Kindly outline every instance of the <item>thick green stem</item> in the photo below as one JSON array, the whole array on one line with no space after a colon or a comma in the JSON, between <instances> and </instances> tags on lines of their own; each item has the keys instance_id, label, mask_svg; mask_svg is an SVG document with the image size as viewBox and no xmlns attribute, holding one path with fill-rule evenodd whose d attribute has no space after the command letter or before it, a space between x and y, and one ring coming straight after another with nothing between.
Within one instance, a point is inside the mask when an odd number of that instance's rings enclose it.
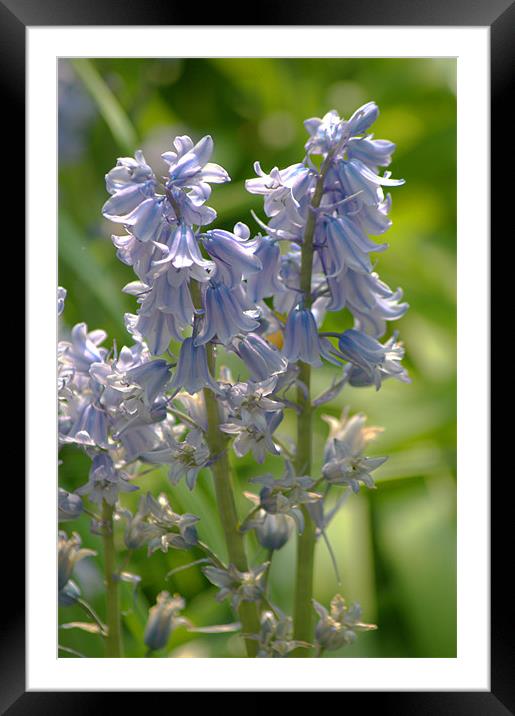
<instances>
[{"instance_id":1,"label":"thick green stem","mask_svg":"<svg viewBox=\"0 0 515 716\"><path fill-rule=\"evenodd\" d=\"M313 643L313 634L314 614L312 605L314 568L315 538L315 526L306 508L303 506L305 526L303 533L297 537L297 553L294 604L294 639ZM300 409L297 420L297 450L295 464L297 475L310 475L312 468L312 417L311 394L311 365L299 362L299 380L302 384L297 391L297 399ZM304 299L304 307L310 309L312 302L311 291L312 269L314 250L313 241L316 222L316 211L310 211L306 223L301 252L301 263L300 286ZM315 210L319 207L323 192L325 168L323 167L316 185L311 205ZM299 648L292 653L294 657L310 657L312 650Z\"/></svg>"},{"instance_id":2,"label":"thick green stem","mask_svg":"<svg viewBox=\"0 0 515 716\"><path fill-rule=\"evenodd\" d=\"M211 467L214 481L217 505L223 527L229 560L239 571L246 573L249 569L242 533L239 528L239 522L232 484L230 467L227 452L227 439L220 430L220 414L216 396L210 389L204 389L204 398L206 406L208 428L206 438L211 454L215 459ZM259 616L257 606L254 602L242 602L238 611L243 633L248 634L259 634ZM209 343L207 349L208 363L211 374L215 375L215 364L214 347ZM245 639L248 657L255 657L257 652L257 641L249 639Z\"/></svg>"},{"instance_id":3,"label":"thick green stem","mask_svg":"<svg viewBox=\"0 0 515 716\"><path fill-rule=\"evenodd\" d=\"M118 584L113 528L113 514L114 508L103 500L102 511L104 558L104 570L106 593L106 620L108 632L105 642L107 657L118 658L122 657L122 646Z\"/></svg>"},{"instance_id":4,"label":"thick green stem","mask_svg":"<svg viewBox=\"0 0 515 716\"><path fill-rule=\"evenodd\" d=\"M313 591L315 540L315 526L306 508L302 507L305 525L303 533L297 537L297 554L294 605L294 636L296 640L312 643L314 615L312 603ZM312 457L311 415L310 394L310 366L301 362L299 377L306 389L306 393L299 386L297 398L302 410L298 417L297 430L297 453L295 463L297 475L309 475L311 471ZM311 656L311 649L300 648L294 651L293 656L302 658Z\"/></svg>"}]
</instances>

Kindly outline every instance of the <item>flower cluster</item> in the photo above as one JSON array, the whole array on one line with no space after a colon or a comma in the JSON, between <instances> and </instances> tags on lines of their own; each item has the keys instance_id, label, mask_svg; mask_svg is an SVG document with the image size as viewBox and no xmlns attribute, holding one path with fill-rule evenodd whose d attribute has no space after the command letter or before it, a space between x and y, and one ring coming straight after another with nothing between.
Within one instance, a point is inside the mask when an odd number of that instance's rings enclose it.
<instances>
[{"instance_id":1,"label":"flower cluster","mask_svg":"<svg viewBox=\"0 0 515 716\"><path fill-rule=\"evenodd\" d=\"M371 102L359 109L346 122L333 110L320 119L314 118L304 122L310 137L307 142L305 161L282 170L275 168L267 175L256 163L257 178L246 181L247 191L264 196L264 209L269 224L262 224L268 235L262 239L261 253L266 293L255 297L273 296L276 312L287 317L279 326L284 335L283 355L292 363L300 361L319 367L324 359L335 364L348 363L348 381L354 385L374 385L379 388L383 379L390 376L407 381L407 374L399 364L404 352L394 338L382 345L379 341L386 331L386 322L399 319L409 306L402 302L402 290L392 291L373 270L371 254L386 250L388 244L372 241L368 235L383 235L392 224L388 216L392 199L384 194L383 186L399 186L405 182L391 178L389 172L380 173L380 169L389 165L395 145L385 140L376 140L368 131L378 115L377 106ZM327 311L339 311L345 308L354 316L354 328L338 334L323 333L320 328ZM313 224L312 238L313 264L310 285L303 285L301 253L309 221ZM279 241L287 241L292 248L282 255L277 248ZM321 155L321 169L317 170L311 156ZM337 338L337 347L328 339ZM278 328L275 320L270 330Z\"/></svg>"},{"instance_id":2,"label":"flower cluster","mask_svg":"<svg viewBox=\"0 0 515 716\"><path fill-rule=\"evenodd\" d=\"M172 150L163 153L163 176L156 174L140 152L121 158L105 177L109 197L102 209L104 217L122 227L125 234L112 236L119 260L132 267L137 278L123 288L138 301L137 313L125 315L125 326L135 342L121 349L105 347L107 335L80 322L58 346L59 444L81 447L91 459L88 480L73 493L59 489L59 521L69 521L86 514L93 517L92 529L104 536L107 603L114 605L119 581L138 585L141 577L115 568L115 525L123 526L127 562L133 551L145 546L149 555L171 549L200 551L203 557L177 569L208 562L201 571L218 590L217 601L228 598L239 619L236 625L261 657L283 657L298 648L313 648L313 634L305 633L269 601L267 584L272 557L296 531L303 541L323 537L338 568L325 531L330 520L359 486L375 487L372 474L387 458L364 456L366 447L379 431L366 426L364 415L324 416L330 427L321 469L315 473L310 446L313 409L335 398L346 384L379 388L387 377L410 380L401 362L404 352L395 332L383 340L388 322L400 318L408 308L399 289L392 291L376 274L372 255L388 248L368 236L382 236L390 226L391 199L382 188L402 185L386 171L395 146L368 133L379 112L372 101L343 121L335 111L305 122L309 136L303 161L268 173L255 163L257 177L246 182L248 192L263 196L266 223L256 218L262 232L253 237L248 226L238 221L231 231L210 227L217 214L208 204L212 185L230 181L226 170L210 161L214 147L210 135L195 143L187 136L175 137ZM225 565L197 533L198 516L175 512L167 495L147 492L128 510L142 463L167 469L172 492L182 479L194 491L201 471L209 467L215 478L215 496L231 562ZM321 651L352 643L356 630L374 628L361 622L359 605L348 607L338 594L328 610L314 602L320 618L314 640ZM164 648L177 625L192 626L182 615L184 599L162 591L150 610L143 640L150 652ZM285 470L280 478L270 472L248 479L260 492L243 492L253 505L247 517L240 523L230 475L229 446L238 458L251 454L257 464L281 460ZM93 552L81 549L78 535L59 534L59 599L63 605L77 601L81 593L71 579L74 563ZM309 369L325 361L340 369L329 389L314 401L310 393ZM353 328L334 332L324 331L325 314L345 309L353 315ZM244 535L251 530L270 561L248 558ZM298 422L297 445L279 433L290 425L283 417L292 409ZM100 630L116 653L117 631L113 622ZM239 367L216 366L216 357L225 351ZM60 287L57 293L58 314L63 313L66 291ZM82 503L86 496L103 515L92 514ZM231 631L234 624L189 630ZM307 585L304 614L311 606L311 585Z\"/></svg>"},{"instance_id":3,"label":"flower cluster","mask_svg":"<svg viewBox=\"0 0 515 716\"><path fill-rule=\"evenodd\" d=\"M106 176L106 187L111 196L102 209L105 218L125 226L126 236L112 236L120 259L132 267L140 280L128 285L124 290L136 296L140 305L137 316L130 314L126 317L127 328L133 335L144 338L154 356L166 352L172 340L182 343L176 375L172 386L194 393L206 385L216 389L206 363L205 344L214 338L225 346L235 337L258 327L251 304L241 284L242 280L261 269L261 261L254 254L254 243L249 241L250 231L246 225L238 223L232 232L214 229L203 233L201 228L215 221L216 212L205 204L211 193L210 184L226 183L230 178L222 167L209 161L213 151L213 140L207 135L194 145L188 136L174 139L174 149L161 155L169 170L160 183L141 152L136 152L135 158L120 158L115 166ZM186 338L184 331L193 327L194 336ZM199 284L192 292L192 281Z\"/></svg>"},{"instance_id":4,"label":"flower cluster","mask_svg":"<svg viewBox=\"0 0 515 716\"><path fill-rule=\"evenodd\" d=\"M152 449L160 439L157 425L167 418L164 390L169 380L169 364L163 360L152 360L147 347L141 341L128 348L124 346L118 355L112 355L102 345L107 335L102 331L89 331L83 322L72 328L70 341L61 341L58 347L59 393L61 410L60 421L60 439L63 444L74 443L87 447L108 450L119 445L127 462L136 459L142 451Z\"/></svg>"}]
</instances>

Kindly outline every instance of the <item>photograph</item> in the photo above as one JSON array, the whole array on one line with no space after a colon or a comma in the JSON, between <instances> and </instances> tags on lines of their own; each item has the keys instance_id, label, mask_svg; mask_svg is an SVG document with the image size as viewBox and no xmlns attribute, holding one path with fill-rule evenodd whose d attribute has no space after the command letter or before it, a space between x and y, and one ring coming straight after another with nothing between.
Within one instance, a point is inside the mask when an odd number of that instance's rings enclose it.
<instances>
[{"instance_id":1,"label":"photograph","mask_svg":"<svg viewBox=\"0 0 515 716\"><path fill-rule=\"evenodd\" d=\"M57 452L56 514L58 627L54 642L58 658L274 658L457 659L457 57L80 57L57 59L58 269L56 292Z\"/></svg>"}]
</instances>

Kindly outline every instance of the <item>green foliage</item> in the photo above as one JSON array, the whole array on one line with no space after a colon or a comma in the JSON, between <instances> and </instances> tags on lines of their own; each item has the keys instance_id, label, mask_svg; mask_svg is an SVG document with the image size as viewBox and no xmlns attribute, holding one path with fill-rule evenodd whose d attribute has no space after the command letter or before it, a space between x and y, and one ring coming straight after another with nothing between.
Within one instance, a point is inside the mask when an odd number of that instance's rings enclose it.
<instances>
[{"instance_id":1,"label":"green foliage","mask_svg":"<svg viewBox=\"0 0 515 716\"><path fill-rule=\"evenodd\" d=\"M101 59L75 62L76 80L91 97L97 111L79 137L84 146L80 158L60 164L60 200L59 283L68 289L63 329L83 320L92 328L105 328L120 347L129 340L123 326L123 312L134 310L134 301L120 291L134 275L116 259L110 239L111 229L99 211L106 197L103 177L118 157L133 153L138 136L148 161L159 168L159 156L177 134L186 133L197 139L208 132L215 139L215 160L227 168L233 183L215 188L210 204L219 212L218 226L229 229L240 219L257 229L249 211L260 211L260 199L246 193L242 182L253 175L252 163L259 158L264 170L301 160L305 138L302 120L336 108L344 117L371 98L381 107L375 137L387 137L398 144L392 167L395 176L406 178L406 185L394 193L388 253L378 255L378 271L389 285L401 285L412 310L396 325L406 346L412 385L387 382L378 394L372 389L345 389L338 400L318 412L339 415L344 404L368 414L370 424L386 427L370 452L391 457L377 472L377 490L350 498L328 531L344 582L338 589L325 544L317 544L315 598L326 605L337 590L362 604L365 621L378 623L379 630L362 634L354 645L325 656L348 657L453 657L456 653L456 482L456 133L455 60L436 59L216 59L208 60ZM213 601L214 589L195 566L164 579L169 570L203 556L199 553L157 553L148 559L142 549L132 555L129 570L143 577L135 598L132 585L123 583L125 655L143 656L142 636L148 609L161 589L180 592L187 601L186 615L199 626L233 621L229 606ZM157 469L139 479L141 490L166 491L175 510L216 516L211 476L203 473L193 494L183 485L170 489L164 469ZM240 656L242 644L232 635L189 634L181 628L171 638L166 652L174 656ZM89 534L89 520L83 517L73 526L100 557L86 561L77 575L85 596L104 618L101 539ZM291 608L295 544L293 540L274 557L270 578L273 601L290 612ZM62 451L61 486L73 490L87 480L88 460L68 447ZM72 628L60 633L61 644L91 657L103 654L100 637ZM242 490L250 476L280 469L279 461L271 457L265 466L231 458ZM200 537L224 556L223 534L216 518L199 522ZM315 420L315 469L319 469L327 429L322 420ZM329 385L334 369L314 370L314 395ZM61 610L63 623L84 621L84 612L76 607ZM327 331L347 326L345 314L329 314ZM123 495L123 504L134 510L138 495ZM294 434L291 416L279 432ZM250 539L255 558L265 557ZM241 498L240 515L251 507Z\"/></svg>"}]
</instances>

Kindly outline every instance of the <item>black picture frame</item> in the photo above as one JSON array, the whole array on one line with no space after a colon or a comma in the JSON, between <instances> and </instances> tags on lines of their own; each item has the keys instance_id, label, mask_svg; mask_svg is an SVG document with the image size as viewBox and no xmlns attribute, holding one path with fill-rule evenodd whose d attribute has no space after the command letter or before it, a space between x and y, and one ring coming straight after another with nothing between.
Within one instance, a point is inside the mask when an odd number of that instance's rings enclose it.
<instances>
[{"instance_id":1,"label":"black picture frame","mask_svg":"<svg viewBox=\"0 0 515 716\"><path fill-rule=\"evenodd\" d=\"M226 12L217 4L202 12L203 25L282 25L489 26L491 31L491 55L492 217L507 207L509 185L504 182L502 169L510 162L510 142L505 140L511 124L507 110L515 51L515 4L507 0L433 0L429 3L410 0L377 0L373 3L349 3L344 0L319 3L298 0L294 3L258 3L251 22L238 22L234 11ZM3 156L8 171L2 173L4 197L16 219L17 262L19 266L25 208L20 187L24 186L25 106L25 50L26 28L37 26L104 25L191 25L188 5L161 0L87 0L0 0L0 35L3 59L0 69L4 115L9 121L8 137L4 133ZM382 714L435 716L439 715L502 716L515 713L515 691L513 681L515 645L512 598L506 582L511 561L506 548L510 543L511 530L510 519L503 516L503 507L512 503L508 493L514 488L505 482L499 486L492 484L492 571L493 583L491 603L491 690L464 692L346 692L341 707L347 709L359 699L360 708L377 706ZM0 712L15 716L23 714L106 713L112 710L115 701L97 692L25 692L25 628L23 536L11 528L7 533L10 543L11 562L2 566L6 604L0 614ZM23 512L23 484L18 475L17 485L12 481L12 509ZM145 692L146 707L155 702L155 694ZM15 397L19 403L19 386ZM282 698L279 692L273 698Z\"/></svg>"}]
</instances>

